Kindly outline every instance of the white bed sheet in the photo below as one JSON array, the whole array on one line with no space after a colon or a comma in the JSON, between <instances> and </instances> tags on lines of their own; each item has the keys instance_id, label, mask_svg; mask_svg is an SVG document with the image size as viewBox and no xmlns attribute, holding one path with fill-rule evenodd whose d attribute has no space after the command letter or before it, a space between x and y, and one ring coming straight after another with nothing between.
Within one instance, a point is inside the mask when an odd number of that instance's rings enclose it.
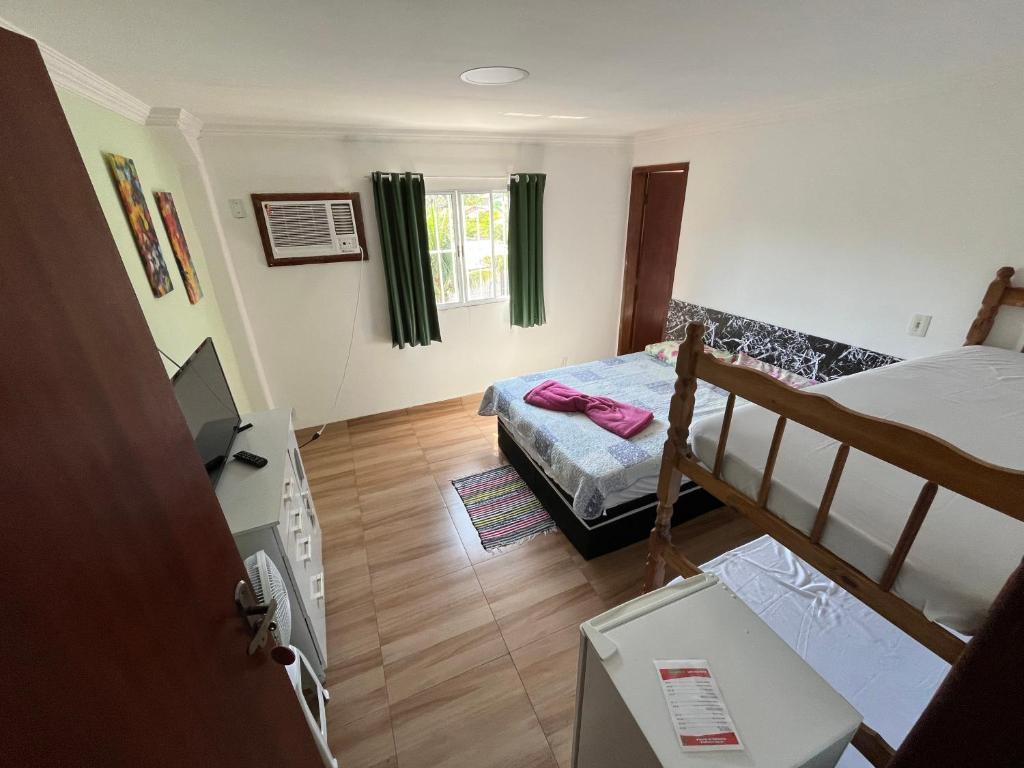
<instances>
[{"instance_id":1,"label":"white bed sheet","mask_svg":"<svg viewBox=\"0 0 1024 768\"><path fill-rule=\"evenodd\" d=\"M880 733L892 747L899 746L949 670L949 665L769 537L765 536L707 562L701 569L717 575L763 620L863 716L865 722ZM852 747L848 748L838 764L842 768L869 768L869 763Z\"/></svg>"},{"instance_id":2,"label":"white bed sheet","mask_svg":"<svg viewBox=\"0 0 1024 768\"><path fill-rule=\"evenodd\" d=\"M1024 354L990 347L967 347L858 374L810 388L858 411L914 426L938 436L972 454L997 465L1024 469ZM935 621L965 633L975 632L993 599L1024 554L1024 524L943 489L939 493L892 590ZM881 575L924 481L859 452L851 451L821 543L875 579ZM768 509L804 532L809 532L837 449L837 442L791 422L786 428L768 499ZM756 497L777 416L749 403L735 410L723 466L723 478L746 494ZM693 424L692 441L696 456L709 467L713 462L721 425L721 416L707 418Z\"/></svg>"}]
</instances>

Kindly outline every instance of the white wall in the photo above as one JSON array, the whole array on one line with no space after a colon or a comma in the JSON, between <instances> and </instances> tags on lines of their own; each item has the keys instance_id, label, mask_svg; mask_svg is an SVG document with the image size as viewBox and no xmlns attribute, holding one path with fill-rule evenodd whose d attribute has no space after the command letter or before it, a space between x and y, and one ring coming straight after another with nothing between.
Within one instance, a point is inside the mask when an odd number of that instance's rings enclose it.
<instances>
[{"instance_id":1,"label":"white wall","mask_svg":"<svg viewBox=\"0 0 1024 768\"><path fill-rule=\"evenodd\" d=\"M778 122L666 140L638 142L633 164L691 161L673 296L715 308L908 358L960 345L985 289L999 265L1024 266L1024 84L1017 82L960 84L940 93ZM1005 344L1021 345L1021 312L1010 309L993 337ZM913 312L934 315L927 338L908 337L905 329Z\"/></svg>"},{"instance_id":2,"label":"white wall","mask_svg":"<svg viewBox=\"0 0 1024 768\"><path fill-rule=\"evenodd\" d=\"M480 391L495 379L614 354L619 311L630 150L625 145L468 143L449 141L345 141L329 137L230 136L214 134L200 139L274 404L294 406L302 426L381 412ZM383 273L371 188L366 176L373 170L418 171L428 175L502 176L512 170L548 173L545 204L545 286L547 325L531 329L509 328L508 302L440 311L442 343L401 350L391 347ZM351 334L360 263L347 263L267 268L249 198L252 192L318 192L357 191L361 196L370 260L363 263L363 287L348 378L337 410L330 409ZM230 218L229 198L244 198L248 214L244 220Z\"/></svg>"}]
</instances>

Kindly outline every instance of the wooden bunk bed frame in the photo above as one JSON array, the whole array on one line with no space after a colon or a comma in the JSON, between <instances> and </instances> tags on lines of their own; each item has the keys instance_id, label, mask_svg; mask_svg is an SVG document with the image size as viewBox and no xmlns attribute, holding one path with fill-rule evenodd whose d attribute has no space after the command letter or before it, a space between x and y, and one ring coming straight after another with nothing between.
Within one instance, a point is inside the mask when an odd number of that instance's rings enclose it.
<instances>
[{"instance_id":1,"label":"wooden bunk bed frame","mask_svg":"<svg viewBox=\"0 0 1024 768\"><path fill-rule=\"evenodd\" d=\"M723 363L703 351L704 325L690 322L678 356L677 381L670 405L668 436L664 448L658 487L659 510L650 537L644 580L644 592L664 585L667 565L684 577L700 574L700 569L674 548L671 539L671 519L682 476L687 476L726 505L739 511L762 530L952 665L966 647L963 641L890 591L940 486L1024 522L1024 471L1000 467L968 454L945 441L915 428L856 412L825 396L792 388L756 370ZM828 520L830 508L852 448L920 477L923 485L881 578L876 582L820 544ZM806 534L766 509L774 469L786 426L790 420L840 442L810 534ZM778 414L757 498L748 497L722 479L722 465L737 396ZM689 449L689 437L698 378L729 392L713 468L707 469ZM1001 306L1024 307L1024 288L1010 285L1015 269L1004 266L986 291L980 310L967 335L965 345L980 345L986 340ZM875 731L862 724L852 743L875 766L886 766L894 752Z\"/></svg>"}]
</instances>

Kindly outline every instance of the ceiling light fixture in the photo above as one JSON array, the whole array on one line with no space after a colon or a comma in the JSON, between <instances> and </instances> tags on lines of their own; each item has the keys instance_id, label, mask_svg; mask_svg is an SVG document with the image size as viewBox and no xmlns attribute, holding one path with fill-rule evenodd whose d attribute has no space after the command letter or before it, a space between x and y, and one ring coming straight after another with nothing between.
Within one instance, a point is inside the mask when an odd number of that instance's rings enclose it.
<instances>
[{"instance_id":1,"label":"ceiling light fixture","mask_svg":"<svg viewBox=\"0 0 1024 768\"><path fill-rule=\"evenodd\" d=\"M502 114L505 116L511 117L534 118L543 118L545 115L537 113L513 112L507 112Z\"/></svg>"},{"instance_id":2,"label":"ceiling light fixture","mask_svg":"<svg viewBox=\"0 0 1024 768\"><path fill-rule=\"evenodd\" d=\"M565 115L549 115L547 116L549 119L572 120L580 120L589 119L589 116Z\"/></svg>"},{"instance_id":3,"label":"ceiling light fixture","mask_svg":"<svg viewBox=\"0 0 1024 768\"><path fill-rule=\"evenodd\" d=\"M502 85L518 82L529 76L529 72L521 68L508 66L487 66L467 70L461 73L460 79L469 84L485 86Z\"/></svg>"}]
</instances>

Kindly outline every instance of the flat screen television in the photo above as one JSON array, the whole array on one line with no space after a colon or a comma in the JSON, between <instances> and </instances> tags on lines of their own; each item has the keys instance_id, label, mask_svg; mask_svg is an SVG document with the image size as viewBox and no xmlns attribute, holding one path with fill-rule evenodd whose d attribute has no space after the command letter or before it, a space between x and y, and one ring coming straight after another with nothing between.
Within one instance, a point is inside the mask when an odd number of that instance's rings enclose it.
<instances>
[{"instance_id":1,"label":"flat screen television","mask_svg":"<svg viewBox=\"0 0 1024 768\"><path fill-rule=\"evenodd\" d=\"M171 378L175 394L203 463L214 478L228 456L240 422L240 417L212 339L207 338Z\"/></svg>"}]
</instances>

